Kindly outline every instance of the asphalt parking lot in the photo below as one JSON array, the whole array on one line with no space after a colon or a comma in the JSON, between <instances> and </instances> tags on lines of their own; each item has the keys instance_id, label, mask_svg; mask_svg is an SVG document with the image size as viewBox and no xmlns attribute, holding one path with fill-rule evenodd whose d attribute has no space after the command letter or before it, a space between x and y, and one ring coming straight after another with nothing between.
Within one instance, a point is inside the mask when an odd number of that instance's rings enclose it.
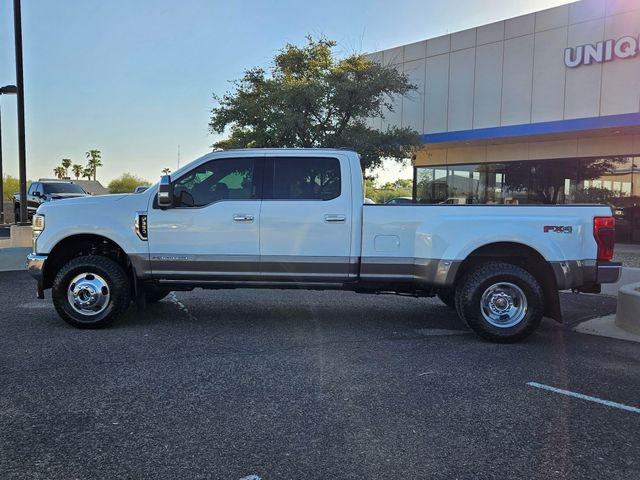
<instances>
[{"instance_id":1,"label":"asphalt parking lot","mask_svg":"<svg viewBox=\"0 0 640 480\"><path fill-rule=\"evenodd\" d=\"M331 292L247 290L179 293L139 313L133 309L111 330L77 331L59 320L49 299L35 300L34 285L26 272L0 272L0 479L186 478L265 479L350 478L599 478L640 478L640 413L527 386L534 382L640 408L640 344L581 334L547 320L538 333L522 344L496 345L484 342L468 332L454 314L436 300ZM605 297L563 295L569 325L615 309L615 300Z\"/></svg>"}]
</instances>

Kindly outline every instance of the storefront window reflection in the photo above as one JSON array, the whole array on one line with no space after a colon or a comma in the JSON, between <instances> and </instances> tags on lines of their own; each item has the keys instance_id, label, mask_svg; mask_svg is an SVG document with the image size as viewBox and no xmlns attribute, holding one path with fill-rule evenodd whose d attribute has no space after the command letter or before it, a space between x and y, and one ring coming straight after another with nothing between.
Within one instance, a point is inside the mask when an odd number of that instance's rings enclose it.
<instances>
[{"instance_id":1,"label":"storefront window reflection","mask_svg":"<svg viewBox=\"0 0 640 480\"><path fill-rule=\"evenodd\" d=\"M537 161L418 167L416 173L416 199L418 203L431 204L558 204L583 203L605 203L613 208L618 220L619 241L640 242L640 157L606 157L608 158L562 159Z\"/></svg>"}]
</instances>

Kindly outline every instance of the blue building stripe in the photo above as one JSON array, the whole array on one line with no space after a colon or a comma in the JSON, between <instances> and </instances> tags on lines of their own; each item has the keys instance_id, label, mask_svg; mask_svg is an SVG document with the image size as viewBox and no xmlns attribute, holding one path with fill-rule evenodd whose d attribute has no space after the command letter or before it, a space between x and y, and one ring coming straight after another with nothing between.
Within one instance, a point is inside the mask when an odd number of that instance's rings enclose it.
<instances>
[{"instance_id":1,"label":"blue building stripe","mask_svg":"<svg viewBox=\"0 0 640 480\"><path fill-rule=\"evenodd\" d=\"M535 123L467 130L428 134L422 135L422 141L426 144L464 141L545 134L571 132L585 130L621 127L640 126L640 113L631 113L614 115Z\"/></svg>"}]
</instances>

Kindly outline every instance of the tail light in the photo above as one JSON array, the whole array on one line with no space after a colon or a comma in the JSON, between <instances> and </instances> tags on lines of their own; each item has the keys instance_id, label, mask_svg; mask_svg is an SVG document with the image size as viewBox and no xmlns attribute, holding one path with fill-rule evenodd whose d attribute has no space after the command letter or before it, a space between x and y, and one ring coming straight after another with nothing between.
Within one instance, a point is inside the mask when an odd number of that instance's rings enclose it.
<instances>
[{"instance_id":1,"label":"tail light","mask_svg":"<svg viewBox=\"0 0 640 480\"><path fill-rule=\"evenodd\" d=\"M609 261L613 258L615 241L615 219L611 216L607 217L595 217L593 225L594 230L593 231L594 237L598 247L597 254L597 260Z\"/></svg>"}]
</instances>

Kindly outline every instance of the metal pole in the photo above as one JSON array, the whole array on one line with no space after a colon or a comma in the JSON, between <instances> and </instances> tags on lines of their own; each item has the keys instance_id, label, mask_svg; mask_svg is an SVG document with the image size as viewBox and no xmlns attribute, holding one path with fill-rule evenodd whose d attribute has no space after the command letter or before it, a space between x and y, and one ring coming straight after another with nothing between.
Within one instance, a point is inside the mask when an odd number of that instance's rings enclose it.
<instances>
[{"instance_id":1,"label":"metal pole","mask_svg":"<svg viewBox=\"0 0 640 480\"><path fill-rule=\"evenodd\" d=\"M17 94L18 138L19 171L20 213L21 224L28 225L27 203L26 172L26 151L25 128L24 92L23 73L22 35L21 22L21 4L20 0L14 0L14 25L15 43L16 77Z\"/></svg>"},{"instance_id":2,"label":"metal pole","mask_svg":"<svg viewBox=\"0 0 640 480\"><path fill-rule=\"evenodd\" d=\"M3 183L4 179L3 170L2 142L1 114L1 109L0 112L0 224L5 224L4 203L4 196Z\"/></svg>"}]
</instances>

